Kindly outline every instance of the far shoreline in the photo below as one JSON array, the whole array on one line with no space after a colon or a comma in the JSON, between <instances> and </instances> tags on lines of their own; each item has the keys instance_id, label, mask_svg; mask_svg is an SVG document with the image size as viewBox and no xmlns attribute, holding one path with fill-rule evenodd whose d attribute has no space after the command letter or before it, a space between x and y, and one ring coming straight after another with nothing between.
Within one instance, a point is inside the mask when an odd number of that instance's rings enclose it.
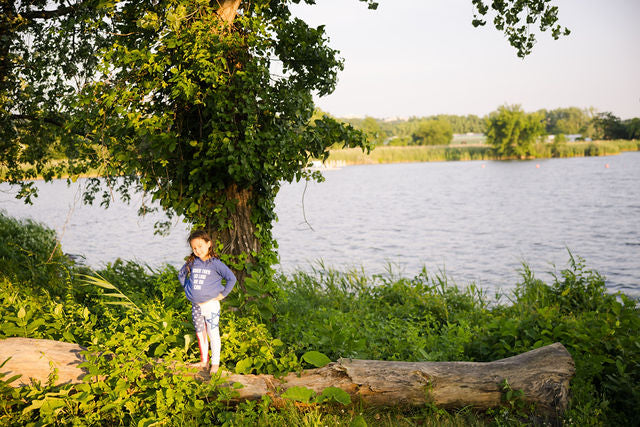
<instances>
[{"instance_id":1,"label":"far shoreline","mask_svg":"<svg viewBox=\"0 0 640 427\"><path fill-rule=\"evenodd\" d=\"M630 151L640 151L640 140L599 140L591 141L569 142L555 145L551 143L537 143L535 149L537 155L528 156L524 158L514 157L503 157L495 155L491 146L484 144L476 144L472 145L462 144L435 146L379 146L375 148L367 155L360 148L349 148L330 150L329 155L325 163L329 166L337 164L342 166L376 164L456 161L525 160L579 157L598 157L618 154Z\"/></svg>"}]
</instances>

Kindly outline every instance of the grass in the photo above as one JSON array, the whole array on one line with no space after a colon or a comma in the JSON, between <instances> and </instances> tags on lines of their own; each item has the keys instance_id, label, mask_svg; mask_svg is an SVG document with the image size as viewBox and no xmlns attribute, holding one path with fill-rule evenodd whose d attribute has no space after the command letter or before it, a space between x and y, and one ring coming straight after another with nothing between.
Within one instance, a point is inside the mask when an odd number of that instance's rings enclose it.
<instances>
[{"instance_id":1,"label":"grass","mask_svg":"<svg viewBox=\"0 0 640 427\"><path fill-rule=\"evenodd\" d=\"M352 148L331 150L328 161L344 161L347 165L416 162L448 161L495 160L501 158L493 152L491 146L483 144L460 144L444 146L378 146L368 155L357 148ZM640 151L640 140L613 140L612 141L568 142L556 144L550 143L538 143L535 147L536 154L532 158L571 157L598 156L617 154L624 151Z\"/></svg>"}]
</instances>

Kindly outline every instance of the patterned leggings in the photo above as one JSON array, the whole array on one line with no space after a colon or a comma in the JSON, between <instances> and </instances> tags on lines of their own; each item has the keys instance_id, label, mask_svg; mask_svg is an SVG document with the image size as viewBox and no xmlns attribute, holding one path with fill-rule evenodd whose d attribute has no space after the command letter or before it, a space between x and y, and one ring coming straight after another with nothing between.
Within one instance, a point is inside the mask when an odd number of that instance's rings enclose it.
<instances>
[{"instance_id":1,"label":"patterned leggings","mask_svg":"<svg viewBox=\"0 0 640 427\"><path fill-rule=\"evenodd\" d=\"M211 365L219 365L220 361L220 357L221 343L219 329L220 305L220 301L209 301L201 305L192 303L192 315L198 341L202 363L207 363L208 357L209 343L211 348Z\"/></svg>"}]
</instances>

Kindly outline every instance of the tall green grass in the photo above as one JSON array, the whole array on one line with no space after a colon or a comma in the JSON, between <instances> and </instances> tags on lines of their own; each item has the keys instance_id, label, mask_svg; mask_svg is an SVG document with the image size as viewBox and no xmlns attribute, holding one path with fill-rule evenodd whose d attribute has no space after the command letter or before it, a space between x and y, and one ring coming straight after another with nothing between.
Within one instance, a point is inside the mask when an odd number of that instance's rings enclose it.
<instances>
[{"instance_id":1,"label":"tall green grass","mask_svg":"<svg viewBox=\"0 0 640 427\"><path fill-rule=\"evenodd\" d=\"M347 164L368 164L414 162L486 160L496 160L500 158L489 145L451 145L449 146L378 146L368 155L356 148L331 150L329 158L330 161L343 161ZM545 143L537 143L534 148L534 153L530 158L574 157L595 156L618 154L624 151L640 151L640 140L613 140L609 141Z\"/></svg>"},{"instance_id":2,"label":"tall green grass","mask_svg":"<svg viewBox=\"0 0 640 427\"><path fill-rule=\"evenodd\" d=\"M595 156L614 155L626 151L636 151L640 150L640 141L636 140L613 140L609 141L596 141L586 142L588 141L554 143L536 144L537 157L578 157Z\"/></svg>"},{"instance_id":3,"label":"tall green grass","mask_svg":"<svg viewBox=\"0 0 640 427\"><path fill-rule=\"evenodd\" d=\"M386 163L442 161L455 160L487 160L497 158L493 155L490 146L396 146L388 147L382 146L376 148L368 155L356 148L352 148L337 150L331 150L329 160L339 161L343 161L349 164L371 164Z\"/></svg>"}]
</instances>

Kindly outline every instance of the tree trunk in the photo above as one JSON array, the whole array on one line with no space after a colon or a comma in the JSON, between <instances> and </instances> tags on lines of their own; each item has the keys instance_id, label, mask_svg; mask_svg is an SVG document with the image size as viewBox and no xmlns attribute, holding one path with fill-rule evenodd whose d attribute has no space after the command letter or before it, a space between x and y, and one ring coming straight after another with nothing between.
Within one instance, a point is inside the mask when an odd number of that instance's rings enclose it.
<instances>
[{"instance_id":1,"label":"tree trunk","mask_svg":"<svg viewBox=\"0 0 640 427\"><path fill-rule=\"evenodd\" d=\"M252 213L252 203L253 191L250 189L240 189L236 184L232 184L225 189L225 195L226 199L235 205L227 214L230 227L222 230L216 230L212 227L208 227L210 235L214 241L219 240L223 245L222 253L230 255L234 257L245 257L246 262L251 263L255 262L254 253L258 253L260 249L260 243L256 235L256 228L251 219ZM246 275L246 271L233 269L241 287Z\"/></svg>"},{"instance_id":2,"label":"tree trunk","mask_svg":"<svg viewBox=\"0 0 640 427\"><path fill-rule=\"evenodd\" d=\"M276 378L271 375L255 375L223 374L230 384L239 383L244 386L238 389L237 401L258 399L265 394L271 396L276 404L282 403L281 393L293 386L302 386L319 392L331 386L340 388L366 404L376 406L419 406L429 403L445 408L456 408L468 406L481 409L500 406L503 402L504 391L502 384L505 379L513 390L522 390L525 394L520 398L526 403L533 403L541 414L557 416L567 408L568 400L569 382L575 372L573 359L561 343L557 343L522 354L493 362L408 362L341 359L322 368L306 370L299 374L291 373L282 378ZM81 346L56 341L21 338L8 338L0 343L0 364L8 357L12 357L0 370L11 375L22 374L21 378L13 381L12 386L28 384L30 377L45 383L50 372L50 363L58 369L58 383L79 383L87 372L77 366L83 361ZM209 375L196 374L207 380Z\"/></svg>"},{"instance_id":3,"label":"tree trunk","mask_svg":"<svg viewBox=\"0 0 640 427\"><path fill-rule=\"evenodd\" d=\"M236 14L242 0L221 0L223 1L218 1L219 7L217 11L218 16L224 21L231 24L235 18Z\"/></svg>"}]
</instances>

